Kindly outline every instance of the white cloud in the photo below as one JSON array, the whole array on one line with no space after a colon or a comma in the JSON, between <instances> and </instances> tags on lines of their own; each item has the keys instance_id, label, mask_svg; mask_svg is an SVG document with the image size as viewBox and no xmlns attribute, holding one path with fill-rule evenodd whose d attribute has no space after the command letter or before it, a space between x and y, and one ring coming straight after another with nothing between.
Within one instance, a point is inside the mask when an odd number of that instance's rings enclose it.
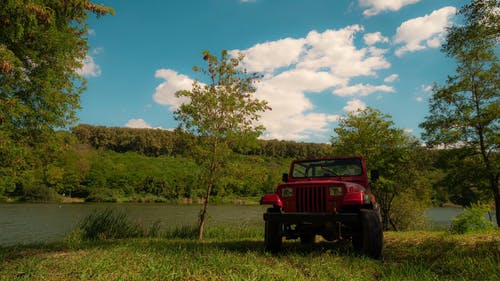
<instances>
[{"instance_id":1,"label":"white cloud","mask_svg":"<svg viewBox=\"0 0 500 281\"><path fill-rule=\"evenodd\" d=\"M359 0L359 6L369 8L362 13L366 16L373 16L378 14L384 11L399 11L402 7L419 2L421 0Z\"/></svg>"},{"instance_id":2,"label":"white cloud","mask_svg":"<svg viewBox=\"0 0 500 281\"><path fill-rule=\"evenodd\" d=\"M457 10L455 7L448 6L434 11L428 15L403 22L398 28L393 42L397 44L402 44L404 45L396 50L396 55L401 56L408 52L413 52L427 48L436 48L440 46L445 34L446 27L450 25L452 17L456 14Z\"/></svg>"},{"instance_id":3,"label":"white cloud","mask_svg":"<svg viewBox=\"0 0 500 281\"><path fill-rule=\"evenodd\" d=\"M414 130L410 128L406 128L405 130L404 128L404 132L407 134L412 134Z\"/></svg>"},{"instance_id":4,"label":"white cloud","mask_svg":"<svg viewBox=\"0 0 500 281\"><path fill-rule=\"evenodd\" d=\"M88 55L86 55L86 57L83 62L82 68L81 68L77 70L77 74L81 75L82 76L86 76L97 77L101 75L101 70L99 65L95 63L95 62L92 56Z\"/></svg>"},{"instance_id":5,"label":"white cloud","mask_svg":"<svg viewBox=\"0 0 500 281\"><path fill-rule=\"evenodd\" d=\"M323 133L328 131L328 124L339 120L341 116L335 115L330 115L322 113L312 113L292 115L286 116L286 119L280 119L282 118L281 114L277 114L272 111L270 111L263 114L263 123L267 130L263 137L267 139L296 140L303 140L308 138L312 134Z\"/></svg>"},{"instance_id":6,"label":"white cloud","mask_svg":"<svg viewBox=\"0 0 500 281\"><path fill-rule=\"evenodd\" d=\"M399 78L398 74L393 74L389 76L384 79L384 82L389 83L391 83L395 81Z\"/></svg>"},{"instance_id":7,"label":"white cloud","mask_svg":"<svg viewBox=\"0 0 500 281\"><path fill-rule=\"evenodd\" d=\"M382 36L381 32L374 32L376 33L371 33L365 34L363 38L366 45L373 45L380 42L384 43L389 42L389 39L386 37Z\"/></svg>"},{"instance_id":8,"label":"white cloud","mask_svg":"<svg viewBox=\"0 0 500 281\"><path fill-rule=\"evenodd\" d=\"M365 76L371 76L376 77L378 70L389 68L390 64L384 57L386 50L373 47L359 48L354 43L355 36L363 32L363 27L359 25L354 25L336 30L327 30L323 32L311 31L303 38L287 38L255 45L245 50L233 50L229 53L234 56L241 52L245 55L243 66L249 71L256 71L264 74L264 78L257 85L256 97L268 101L272 111L265 112L262 116L261 121L266 128L265 138L304 140L328 131L332 122L336 122L340 117L336 114L329 114L318 112L308 95L333 93L334 89L347 96L363 96L375 91L393 92L392 87L381 85L377 86L367 85L361 85L349 86L350 79ZM157 87L153 98L158 103L170 106L170 110L175 110L183 102L174 96L176 91L184 89L191 89L192 80L188 77L168 69L157 70L156 76L166 80ZM362 104L351 102L351 107ZM344 93L350 90L349 94Z\"/></svg>"},{"instance_id":9,"label":"white cloud","mask_svg":"<svg viewBox=\"0 0 500 281\"><path fill-rule=\"evenodd\" d=\"M335 90L334 89L333 93L339 96L345 97L348 96L366 96L371 94L375 92L395 92L394 88L390 86L384 85L359 84L355 84L357 85L343 87Z\"/></svg>"},{"instance_id":10,"label":"white cloud","mask_svg":"<svg viewBox=\"0 0 500 281\"><path fill-rule=\"evenodd\" d=\"M423 102L424 100L424 98L419 96L420 97L416 97L416 101L419 102Z\"/></svg>"},{"instance_id":11,"label":"white cloud","mask_svg":"<svg viewBox=\"0 0 500 281\"><path fill-rule=\"evenodd\" d=\"M155 77L164 79L165 81L156 87L156 90L153 96L154 101L160 104L169 106L170 110L174 111L179 108L180 105L188 101L187 98L179 98L175 96L175 93L182 90L191 90L193 82L194 81L187 76L182 74L178 74L176 71L168 69L161 69L156 71Z\"/></svg>"},{"instance_id":12,"label":"white cloud","mask_svg":"<svg viewBox=\"0 0 500 281\"><path fill-rule=\"evenodd\" d=\"M152 126L142 119L130 119L125 125L125 127L130 128L152 128Z\"/></svg>"},{"instance_id":13,"label":"white cloud","mask_svg":"<svg viewBox=\"0 0 500 281\"><path fill-rule=\"evenodd\" d=\"M421 88L422 91L429 93L431 93L433 89L433 86L431 85L422 85Z\"/></svg>"},{"instance_id":14,"label":"white cloud","mask_svg":"<svg viewBox=\"0 0 500 281\"><path fill-rule=\"evenodd\" d=\"M93 49L91 53L94 55L96 55L100 54L104 52L104 48L102 47L98 47L94 49Z\"/></svg>"},{"instance_id":15,"label":"white cloud","mask_svg":"<svg viewBox=\"0 0 500 281\"><path fill-rule=\"evenodd\" d=\"M363 110L366 109L366 104L360 100L358 99L355 99L348 101L346 106L342 109L346 112L355 112L359 110Z\"/></svg>"},{"instance_id":16,"label":"white cloud","mask_svg":"<svg viewBox=\"0 0 500 281\"><path fill-rule=\"evenodd\" d=\"M229 53L234 56L241 52L245 55L244 63L243 67L252 72L274 72L274 70L284 67L290 66L291 64L296 63L304 49L305 39L298 39L286 38L280 40L258 44L244 51L238 50L234 50Z\"/></svg>"}]
</instances>

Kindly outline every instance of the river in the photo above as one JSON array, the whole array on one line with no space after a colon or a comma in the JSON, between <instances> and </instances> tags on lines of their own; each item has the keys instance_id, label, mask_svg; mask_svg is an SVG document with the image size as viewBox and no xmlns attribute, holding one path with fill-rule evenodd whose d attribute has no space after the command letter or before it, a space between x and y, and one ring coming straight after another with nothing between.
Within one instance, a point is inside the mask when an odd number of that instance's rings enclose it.
<instances>
[{"instance_id":1,"label":"river","mask_svg":"<svg viewBox=\"0 0 500 281\"><path fill-rule=\"evenodd\" d=\"M123 209L127 212L132 219L141 221L145 226L159 220L163 228L187 224L192 224L196 222L198 213L200 209L200 205L135 204L114 204L0 204L0 245L5 246L17 244L46 243L61 240L77 226L81 219L95 210L109 207ZM222 224L238 225L263 223L262 215L267 206L251 205L214 205L209 207L209 224L213 225ZM449 225L451 219L463 210L458 208L431 208L426 213L431 224L441 227Z\"/></svg>"}]
</instances>

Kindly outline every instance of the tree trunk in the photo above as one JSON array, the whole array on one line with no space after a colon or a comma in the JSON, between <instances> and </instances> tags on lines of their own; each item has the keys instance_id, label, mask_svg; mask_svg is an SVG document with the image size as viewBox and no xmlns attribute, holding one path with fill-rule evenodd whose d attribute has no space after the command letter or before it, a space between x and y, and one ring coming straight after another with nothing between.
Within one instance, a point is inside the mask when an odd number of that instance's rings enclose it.
<instances>
[{"instance_id":1,"label":"tree trunk","mask_svg":"<svg viewBox=\"0 0 500 281\"><path fill-rule=\"evenodd\" d=\"M499 183L499 177L498 173L496 174L492 174L490 170L490 187L494 197L495 207L495 213L497 222L497 226L500 227L500 191L498 181Z\"/></svg>"},{"instance_id":2,"label":"tree trunk","mask_svg":"<svg viewBox=\"0 0 500 281\"><path fill-rule=\"evenodd\" d=\"M495 197L495 211L497 223L497 226L500 227L500 194L496 194Z\"/></svg>"},{"instance_id":3,"label":"tree trunk","mask_svg":"<svg viewBox=\"0 0 500 281\"><path fill-rule=\"evenodd\" d=\"M211 191L212 187L212 183L209 183L207 186L206 194L204 198L203 197L204 202L203 203L203 207L201 211L200 210L199 221L199 234L198 238L200 241L203 240L204 227L205 225L207 212L209 201Z\"/></svg>"},{"instance_id":4,"label":"tree trunk","mask_svg":"<svg viewBox=\"0 0 500 281\"><path fill-rule=\"evenodd\" d=\"M203 236L206 219L207 212L211 191L215 181L215 177L217 163L216 158L218 145L219 141L215 140L212 145L212 152L211 159L208 165L209 173L207 179L207 187L202 209L199 216L199 234L198 238L200 241L203 240Z\"/></svg>"}]
</instances>

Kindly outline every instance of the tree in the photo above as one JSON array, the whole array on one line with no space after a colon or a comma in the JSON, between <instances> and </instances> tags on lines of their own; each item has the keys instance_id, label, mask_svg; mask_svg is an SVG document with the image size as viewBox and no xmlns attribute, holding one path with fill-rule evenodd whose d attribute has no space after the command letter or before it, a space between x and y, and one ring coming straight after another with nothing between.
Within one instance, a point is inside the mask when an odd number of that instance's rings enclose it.
<instances>
[{"instance_id":1,"label":"tree","mask_svg":"<svg viewBox=\"0 0 500 281\"><path fill-rule=\"evenodd\" d=\"M497 56L500 28L499 0L476 0L462 8L458 13L464 17L464 24L449 27L447 38L441 50L446 54L457 61L456 75L449 76L444 86L434 85L433 94L429 102L430 108L430 113L420 125L424 130L422 137L430 147L440 145L466 148L470 153L464 158L474 158L479 156L481 164L476 167L488 180L488 184L482 188L489 189L494 199L496 208L496 216L500 219L500 194L499 187L500 163L498 157L498 152L500 140L500 91L500 76L499 61Z\"/></svg>"},{"instance_id":2,"label":"tree","mask_svg":"<svg viewBox=\"0 0 500 281\"><path fill-rule=\"evenodd\" d=\"M75 120L75 110L79 108L79 97L85 86L85 82L78 74L78 70L82 65L88 49L86 36L89 32L86 23L89 12L98 16L113 13L113 9L85 0L51 1L46 0L34 1L2 0L0 4L0 153L0 178L11 178L0 183L12 187L20 176L24 166L28 165L24 159L34 144L45 142L44 137L50 137L55 127L63 127Z\"/></svg>"},{"instance_id":3,"label":"tree","mask_svg":"<svg viewBox=\"0 0 500 281\"><path fill-rule=\"evenodd\" d=\"M369 107L365 109L348 113L340 119L338 127L334 129L336 136L332 137L332 144L337 154L346 155L361 155L365 157L369 170L379 170L380 178L376 183L372 183L373 191L376 195L381 208L381 213L385 230L389 224L396 230L399 228L393 217L396 213L393 209L393 203L403 191L412 195L416 195L416 189L414 185L417 175L412 161L417 141L405 133L402 129L396 128L390 116L382 113L378 110ZM407 211L419 212L419 209Z\"/></svg>"},{"instance_id":4,"label":"tree","mask_svg":"<svg viewBox=\"0 0 500 281\"><path fill-rule=\"evenodd\" d=\"M177 97L188 99L174 114L182 127L199 137L199 145L196 151L195 158L204 168L204 183L206 187L202 198L204 203L199 218L199 240L203 240L203 234L210 197L216 183L221 177L221 173L230 152L230 144L247 140L249 135L254 139L263 131L263 127L256 124L260 117L260 113L268 109L267 102L259 100L250 95L256 91L255 82L261 77L255 73L250 74L239 67L243 58L242 54L238 58L230 57L227 51L222 51L220 60L208 51L203 51L203 58L208 64L208 69L194 67L195 72L200 72L208 77L210 83L204 84L195 80L191 91L184 90L176 93Z\"/></svg>"}]
</instances>

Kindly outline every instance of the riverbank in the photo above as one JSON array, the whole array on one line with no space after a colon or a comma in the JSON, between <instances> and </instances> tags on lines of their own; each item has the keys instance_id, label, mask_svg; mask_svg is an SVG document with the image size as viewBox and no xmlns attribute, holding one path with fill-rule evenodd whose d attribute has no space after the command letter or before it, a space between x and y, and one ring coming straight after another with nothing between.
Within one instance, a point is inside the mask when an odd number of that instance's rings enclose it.
<instances>
[{"instance_id":1,"label":"riverbank","mask_svg":"<svg viewBox=\"0 0 500 281\"><path fill-rule=\"evenodd\" d=\"M385 232L385 244L381 261L356 256L352 251L349 243L334 243L321 241L312 246L305 246L295 241L284 242L284 251L276 256L263 251L263 231L259 228L246 229L241 227L232 229L226 228L213 228L208 230L206 234L207 239L202 242L188 239L172 238L155 238L129 239L91 242L71 241L43 245L0 247L0 280L206 280L483 280L500 280L500 231L496 230L481 234L451 235L445 232Z\"/></svg>"},{"instance_id":2,"label":"riverbank","mask_svg":"<svg viewBox=\"0 0 500 281\"><path fill-rule=\"evenodd\" d=\"M0 203L43 203L50 204L59 203L63 204L74 203L160 203L165 204L202 205L204 201L200 198L191 198L169 199L162 197L146 194L146 195L126 197L113 198L109 200L105 200L89 201L84 198L63 196L61 195L55 196L50 200L42 200L26 201L19 197L0 197ZM222 204L245 205L259 205L260 196L256 197L235 197L231 196L229 197L212 197L211 204Z\"/></svg>"}]
</instances>

